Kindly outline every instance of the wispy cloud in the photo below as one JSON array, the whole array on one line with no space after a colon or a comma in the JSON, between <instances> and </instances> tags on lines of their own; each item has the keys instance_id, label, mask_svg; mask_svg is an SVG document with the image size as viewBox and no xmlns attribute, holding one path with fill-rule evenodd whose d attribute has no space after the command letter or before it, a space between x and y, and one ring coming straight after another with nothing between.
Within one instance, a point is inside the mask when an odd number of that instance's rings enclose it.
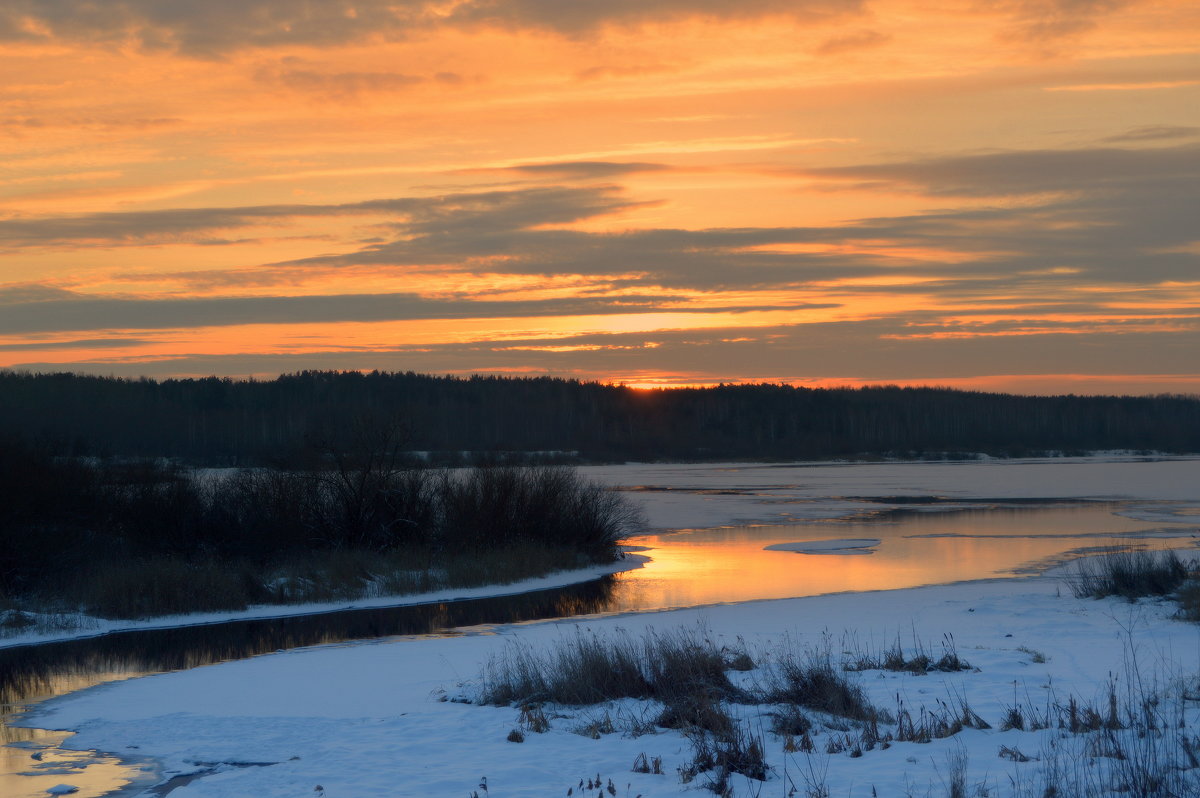
<instances>
[{"instance_id":1,"label":"wispy cloud","mask_svg":"<svg viewBox=\"0 0 1200 798\"><path fill-rule=\"evenodd\" d=\"M670 171L674 168L662 163L639 162L588 161L561 161L561 162L527 163L508 166L463 171L487 172L500 171L526 176L570 181L575 180L604 179L608 180L623 176L642 173Z\"/></svg>"},{"instance_id":2,"label":"wispy cloud","mask_svg":"<svg viewBox=\"0 0 1200 798\"><path fill-rule=\"evenodd\" d=\"M133 45L148 51L175 50L192 55L211 57L239 49L299 45L317 46L350 43L373 37L400 39L439 28L491 26L548 31L578 37L612 25L627 26L694 18L713 20L741 20L775 16L801 20L826 20L858 12L862 0L661 0L652 4L635 0L464 0L450 4L424 0L359 0L353 3L296 3L289 0L242 0L238 2L164 3L157 0L126 0L117 4L98 5L88 0L12 0L0 8L0 41L73 41L117 47Z\"/></svg>"},{"instance_id":3,"label":"wispy cloud","mask_svg":"<svg viewBox=\"0 0 1200 798\"><path fill-rule=\"evenodd\" d=\"M540 339L513 339L491 345L476 343L290 353L181 354L169 357L128 354L77 362L75 367L106 374L141 375L271 374L310 368L387 369L450 373L556 374L631 380L677 374L681 382L725 381L732 372L747 380L826 382L825 375L842 375L846 381L954 384L971 388L976 379L996 390L1011 390L1015 383L1001 379L986 380L993 375L1026 375L1020 383L1044 391L1065 391L1062 375L1077 375L1068 382L1086 390L1088 380L1111 393L1179 390L1181 385L1198 385L1194 374L1179 367L1179 354L1200 348L1200 333L1098 333L1081 348L1079 335L1047 334L1026 338L1015 348L1010 337L889 340L886 334L901 328L902 319L882 319L864 322L809 324L747 329L668 331L647 336L636 334L589 335L556 339L552 346ZM18 365L35 371L62 368L55 361L24 359ZM1138 375L1157 375L1142 381Z\"/></svg>"},{"instance_id":4,"label":"wispy cloud","mask_svg":"<svg viewBox=\"0 0 1200 798\"><path fill-rule=\"evenodd\" d=\"M118 338L90 338L47 341L29 340L18 343L0 343L0 352L28 352L62 350L83 350L130 349L156 342L151 339L146 339L130 337Z\"/></svg>"},{"instance_id":5,"label":"wispy cloud","mask_svg":"<svg viewBox=\"0 0 1200 798\"><path fill-rule=\"evenodd\" d=\"M1006 0L995 5L1010 12L1013 22L1008 34L1014 37L1040 42L1050 41L1082 33L1096 26L1100 18L1130 3L1130 0Z\"/></svg>"},{"instance_id":6,"label":"wispy cloud","mask_svg":"<svg viewBox=\"0 0 1200 798\"><path fill-rule=\"evenodd\" d=\"M1135 128L1103 139L1105 143L1116 143L1120 144L1178 139L1200 139L1200 127L1194 126L1164 125L1152 125Z\"/></svg>"},{"instance_id":7,"label":"wispy cloud","mask_svg":"<svg viewBox=\"0 0 1200 798\"><path fill-rule=\"evenodd\" d=\"M259 225L281 225L304 219L353 216L389 216L413 233L429 232L450 225L472 226L479 220L511 230L535 224L563 223L621 210L635 205L610 186L595 188L554 187L504 191L465 193L426 197L388 198L333 205L303 204L196 208L100 213L72 216L20 217L0 219L0 246L62 246L78 243L121 245L176 238L180 236L214 233Z\"/></svg>"},{"instance_id":8,"label":"wispy cloud","mask_svg":"<svg viewBox=\"0 0 1200 798\"><path fill-rule=\"evenodd\" d=\"M1200 174L1200 145L1186 144L1181 146L1143 149L1109 147L1010 151L956 156L943 156L926 159L806 170L807 175L848 181L852 186L855 182L872 181L911 186L934 196L991 197L1052 192L1086 192L1104 188L1146 186L1162 181L1173 184L1178 178L1191 179Z\"/></svg>"},{"instance_id":9,"label":"wispy cloud","mask_svg":"<svg viewBox=\"0 0 1200 798\"><path fill-rule=\"evenodd\" d=\"M824 56L834 55L857 50L877 48L889 43L894 38L890 35L873 30L864 30L856 32L844 34L828 38L819 44L815 50L816 54Z\"/></svg>"},{"instance_id":10,"label":"wispy cloud","mask_svg":"<svg viewBox=\"0 0 1200 798\"><path fill-rule=\"evenodd\" d=\"M540 300L509 300L433 299L412 294L343 294L304 296L241 296L205 298L101 297L48 290L42 297L26 290L24 297L35 296L33 300L4 302L4 312L0 319L0 336L88 330L146 329L179 329L254 324L307 324L442 319L531 318L555 316L598 316L648 312L670 314L699 314L805 310L829 306L809 303L713 307L689 302L687 297L663 294L575 297Z\"/></svg>"},{"instance_id":11,"label":"wispy cloud","mask_svg":"<svg viewBox=\"0 0 1200 798\"><path fill-rule=\"evenodd\" d=\"M1096 92L1119 91L1143 91L1180 88L1200 85L1200 80L1173 80L1167 81L1095 83L1071 84L1045 87L1044 91L1057 92Z\"/></svg>"}]
</instances>

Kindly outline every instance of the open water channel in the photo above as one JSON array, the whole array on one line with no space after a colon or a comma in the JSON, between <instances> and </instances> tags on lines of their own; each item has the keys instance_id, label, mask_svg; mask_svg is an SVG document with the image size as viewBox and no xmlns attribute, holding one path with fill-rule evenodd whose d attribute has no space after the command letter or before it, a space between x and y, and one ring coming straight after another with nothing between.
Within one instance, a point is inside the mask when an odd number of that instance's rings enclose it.
<instances>
[{"instance_id":1,"label":"open water channel","mask_svg":"<svg viewBox=\"0 0 1200 798\"><path fill-rule=\"evenodd\" d=\"M27 704L115 680L259 655L296 647L405 635L487 633L487 626L591 614L608 614L853 591L880 590L967 580L1023 576L1095 549L1132 545L1185 545L1198 534L1195 519L1145 522L1115 514L1123 507L1116 502L958 502L950 508L932 500L896 510L894 506L846 520L688 530L647 535L627 541L653 558L644 567L580 585L507 597L226 623L161 630L114 633L88 639L0 649L0 797L35 798L60 782L78 786L80 798L123 792L132 795L158 780L153 764L60 748L68 733L12 726ZM765 549L770 545L807 542L809 550L823 548L838 552L814 554ZM855 539L855 548L837 550L837 540Z\"/></svg>"}]
</instances>

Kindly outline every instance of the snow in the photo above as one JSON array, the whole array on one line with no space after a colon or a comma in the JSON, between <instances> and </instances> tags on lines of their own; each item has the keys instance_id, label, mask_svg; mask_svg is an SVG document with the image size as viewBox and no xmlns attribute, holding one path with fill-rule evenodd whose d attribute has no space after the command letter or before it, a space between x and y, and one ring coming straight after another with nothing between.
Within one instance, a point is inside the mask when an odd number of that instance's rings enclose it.
<instances>
[{"instance_id":1,"label":"snow","mask_svg":"<svg viewBox=\"0 0 1200 798\"><path fill-rule=\"evenodd\" d=\"M764 550L775 551L783 551L810 554L867 554L872 553L872 549L882 542L879 538L841 538L835 539L803 541L778 543L765 546Z\"/></svg>"},{"instance_id":2,"label":"snow","mask_svg":"<svg viewBox=\"0 0 1200 798\"><path fill-rule=\"evenodd\" d=\"M417 594L380 596L344 602L305 603L289 605L256 605L240 611L208 612L154 617L142 620L112 620L82 615L56 615L42 616L32 612L26 613L34 622L29 631L21 632L0 639L0 648L64 640L82 639L126 631L175 628L223 623L232 620L271 619L336 612L354 609L385 608L514 595L586 582L610 574L641 568L649 559L633 551L642 547L628 547L621 560L498 585L488 585L472 588L456 588Z\"/></svg>"},{"instance_id":3,"label":"snow","mask_svg":"<svg viewBox=\"0 0 1200 798\"><path fill-rule=\"evenodd\" d=\"M1038 707L1073 697L1102 706L1110 673L1123 685L1134 664L1143 680L1195 679L1200 628L1170 619L1167 605L1074 599L1051 576L1028 579L773 601L646 614L501 627L495 633L311 648L125 682L52 700L24 722L78 730L70 746L114 751L135 750L164 760L164 776L214 770L172 793L173 798L309 795L319 783L327 796L400 795L464 797L486 776L492 794L505 797L565 795L568 788L598 773L631 795L707 794L680 782L676 769L689 761L689 744L680 734L663 730L640 738L614 732L595 740L573 731L605 710L563 711L546 734L529 733L519 746L505 738L517 726L518 710L440 700L470 694L486 661L512 643L547 647L581 627L603 633L700 626L717 640L747 647L763 663L782 645L823 647L830 640L834 651L881 651L897 640L936 652L947 638L976 670L922 675L878 671L855 674L878 706L895 708L898 696L913 714L962 698L994 727L924 744L900 743L853 758L846 754L786 754L779 738L765 731L768 761L775 769L764 794L785 794L785 772L803 791L802 772L819 768L833 795L904 795L908 789L936 794L950 755L962 750L968 759L968 783L989 782L995 795L1008 795L1009 777L1032 779L1039 762L1014 763L996 756L1002 745L1036 756L1058 732L998 731L1004 710L1015 701ZM639 753L663 757L665 775L633 773L632 764ZM618 719L647 711L631 700L607 708ZM754 725L769 723L756 709L738 708ZM737 795L754 795L754 784L734 780Z\"/></svg>"},{"instance_id":4,"label":"snow","mask_svg":"<svg viewBox=\"0 0 1200 798\"><path fill-rule=\"evenodd\" d=\"M675 730L633 736L630 721L654 717L654 707L629 699L594 708L548 707L551 730L509 743L520 710L459 702L476 694L485 665L509 646L549 647L583 629L603 635L686 628L750 653L758 668L733 676L753 685L782 649L830 650L837 659L879 653L896 644L937 655L951 645L972 669L922 674L873 670L851 673L876 705L894 712L900 704L915 717L965 703L992 728L970 728L930 743L899 742L855 756L826 752L825 744L840 733L818 724L816 753L786 752L762 706L731 707L764 741L771 774L765 784L734 777L734 796L804 796L823 786L831 796L945 796L956 758L965 758L967 794L1033 795L1042 773L1055 768L1091 777L1117 761L1088 755L1103 738L1059 730L1001 731L1001 718L1014 705L1031 714L1070 702L1106 707L1110 680L1123 697L1160 689L1175 699L1161 704L1196 737L1200 712L1194 697L1200 686L1200 626L1175 620L1169 602L1074 599L1059 568L1028 578L740 603L648 613L568 619L470 630L461 636L400 638L307 648L106 685L46 701L21 718L22 724L75 731L66 747L154 757L162 763L162 777L202 774L170 792L172 798L419 796L530 798L584 794L579 782L611 779L619 796L707 795L698 779L685 785L677 773L691 758L691 743ZM589 475L613 484L666 487L639 492L655 527L674 528L852 513L888 506L863 497L944 496L952 499L1059 498L1129 499L1144 503L1156 520L1187 520L1164 501L1195 503L1200 461L1103 460L843 465L651 465L588 469ZM576 731L607 714L618 729L595 740ZM662 758L664 775L632 772L640 754ZM998 755L1003 746L1037 758L1021 763Z\"/></svg>"}]
</instances>

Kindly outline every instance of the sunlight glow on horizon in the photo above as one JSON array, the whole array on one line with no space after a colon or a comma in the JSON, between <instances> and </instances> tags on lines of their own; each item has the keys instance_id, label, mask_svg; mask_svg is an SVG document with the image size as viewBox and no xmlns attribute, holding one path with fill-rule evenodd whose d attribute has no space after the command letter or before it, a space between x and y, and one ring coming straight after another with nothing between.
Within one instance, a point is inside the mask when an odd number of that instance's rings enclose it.
<instances>
[{"instance_id":1,"label":"sunlight glow on horizon","mask_svg":"<svg viewBox=\"0 0 1200 798\"><path fill-rule=\"evenodd\" d=\"M140 0L109 19L75 13L81 0L65 0L0 26L4 94L0 99L0 368L139 375L276 374L303 368L555 375L647 388L769 381L797 385L923 384L1036 393L1195 392L1200 378L1200 253L1194 216L1200 195L1200 6L1181 1L1065 5L1045 0L998 6L951 0L932 8L904 0L870 5L709 3L700 15L685 4L564 6L551 13L536 4L412 2L401 20L388 4L365 0L352 18L321 6L280 5L259 19L237 5L163 13Z\"/></svg>"}]
</instances>

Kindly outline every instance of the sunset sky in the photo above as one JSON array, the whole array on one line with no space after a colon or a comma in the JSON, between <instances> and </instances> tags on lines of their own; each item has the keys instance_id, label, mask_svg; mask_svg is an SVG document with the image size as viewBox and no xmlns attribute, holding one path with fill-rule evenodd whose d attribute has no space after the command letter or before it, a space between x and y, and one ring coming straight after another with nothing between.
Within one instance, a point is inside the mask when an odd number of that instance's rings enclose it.
<instances>
[{"instance_id":1,"label":"sunset sky","mask_svg":"<svg viewBox=\"0 0 1200 798\"><path fill-rule=\"evenodd\" d=\"M138 376L266 376L312 368L567 376L644 386L766 380L804 385L927 384L1033 393L1200 393L1200 3L1189 0L263 0L4 0L0 15L0 367Z\"/></svg>"}]
</instances>

